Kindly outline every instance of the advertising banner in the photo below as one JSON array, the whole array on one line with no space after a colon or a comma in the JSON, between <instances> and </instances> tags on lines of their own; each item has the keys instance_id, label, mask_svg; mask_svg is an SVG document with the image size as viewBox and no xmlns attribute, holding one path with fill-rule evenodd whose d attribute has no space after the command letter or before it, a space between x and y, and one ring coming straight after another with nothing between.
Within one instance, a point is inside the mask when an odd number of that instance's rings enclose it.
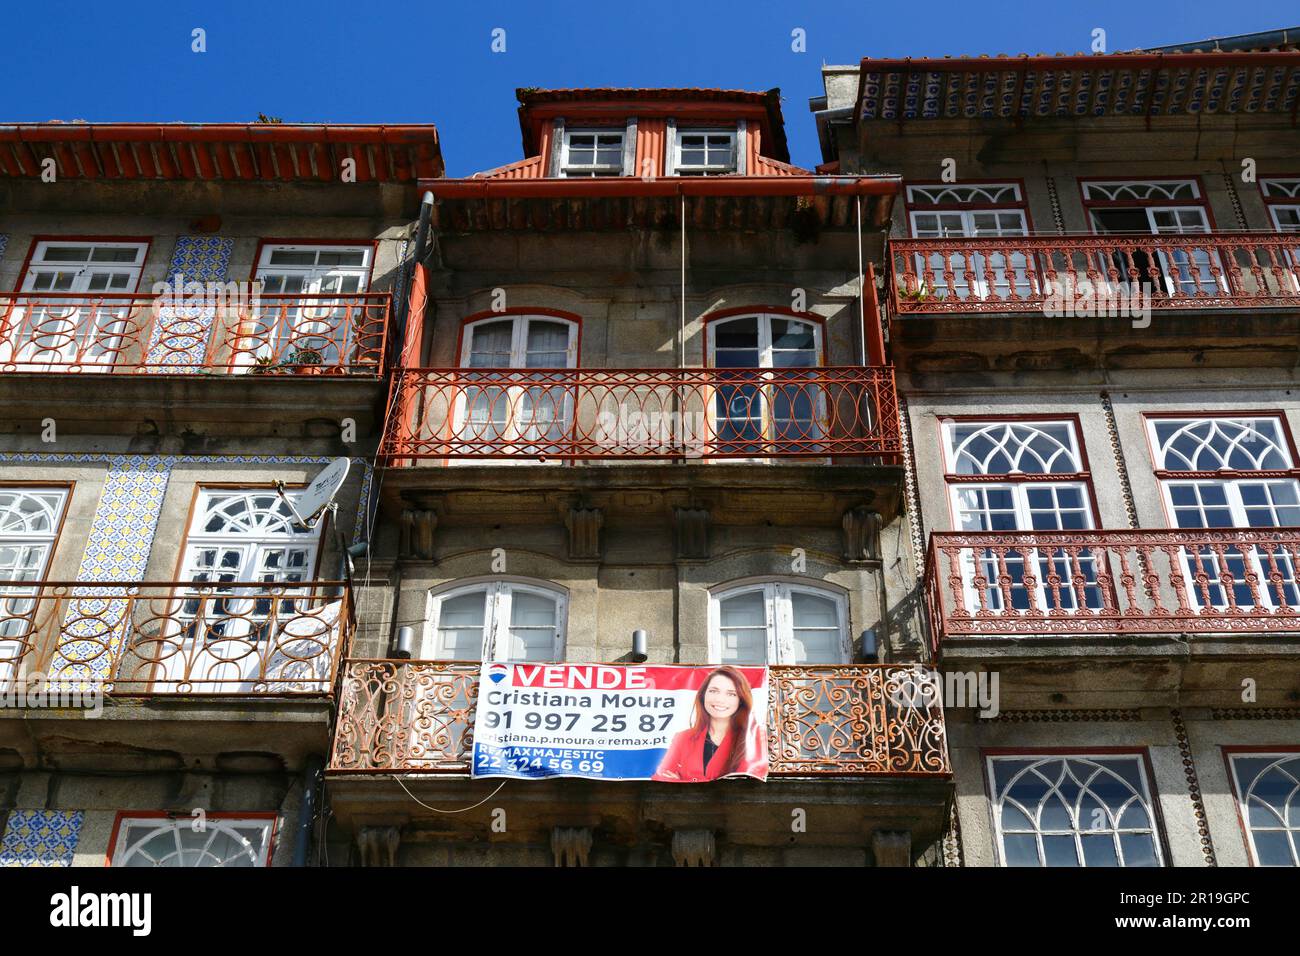
<instances>
[{"instance_id":1,"label":"advertising banner","mask_svg":"<svg viewBox=\"0 0 1300 956\"><path fill-rule=\"evenodd\" d=\"M767 775L767 670L763 667L489 663L482 668L474 727L473 776L530 779L554 777L675 782L706 782L729 776L748 776L763 780Z\"/></svg>"}]
</instances>

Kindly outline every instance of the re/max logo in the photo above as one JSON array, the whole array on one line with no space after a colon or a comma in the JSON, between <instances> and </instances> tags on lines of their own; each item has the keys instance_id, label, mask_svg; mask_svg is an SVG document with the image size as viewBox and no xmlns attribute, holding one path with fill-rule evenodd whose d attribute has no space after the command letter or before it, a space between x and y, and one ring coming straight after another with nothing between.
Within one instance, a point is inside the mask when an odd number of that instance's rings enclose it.
<instances>
[{"instance_id":1,"label":"re/max logo","mask_svg":"<svg viewBox=\"0 0 1300 956\"><path fill-rule=\"evenodd\" d=\"M645 689L650 686L644 668L632 668L597 666L541 665L514 665L514 686L571 689Z\"/></svg>"}]
</instances>

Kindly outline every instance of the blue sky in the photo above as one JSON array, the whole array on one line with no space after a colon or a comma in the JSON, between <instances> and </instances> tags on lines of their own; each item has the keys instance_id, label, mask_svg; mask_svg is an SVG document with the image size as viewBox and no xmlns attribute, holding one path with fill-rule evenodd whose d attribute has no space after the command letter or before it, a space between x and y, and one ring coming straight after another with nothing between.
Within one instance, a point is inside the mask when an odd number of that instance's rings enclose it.
<instances>
[{"instance_id":1,"label":"blue sky","mask_svg":"<svg viewBox=\"0 0 1300 956\"><path fill-rule=\"evenodd\" d=\"M12 6L6 13L0 120L252 122L260 112L298 122L434 122L440 130L449 175L464 175L521 158L514 88L585 86L715 86L761 90L780 86L793 161L808 166L820 161L807 98L821 93L819 66L877 56L1088 51L1094 28L1104 28L1111 51L1300 25L1296 0L1134 2L1106 0L1067 3L833 0L662 0L627 2L465 0L416 4L327 0L247 0L95 3L48 0ZM206 30L207 53L191 52L191 30ZM791 30L806 30L807 52L791 52ZM491 52L492 29L505 29L506 52Z\"/></svg>"}]
</instances>

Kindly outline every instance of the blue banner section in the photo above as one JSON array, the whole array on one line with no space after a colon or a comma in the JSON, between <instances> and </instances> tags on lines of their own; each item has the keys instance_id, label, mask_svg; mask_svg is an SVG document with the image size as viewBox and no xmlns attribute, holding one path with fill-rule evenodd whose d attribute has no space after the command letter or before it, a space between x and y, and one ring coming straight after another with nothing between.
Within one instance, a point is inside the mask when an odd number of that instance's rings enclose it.
<instances>
[{"instance_id":1,"label":"blue banner section","mask_svg":"<svg viewBox=\"0 0 1300 956\"><path fill-rule=\"evenodd\" d=\"M473 776L502 776L531 778L562 777L592 777L606 779L648 779L654 774L665 754L666 748L626 750L615 749L552 747L537 745L514 745L501 747L476 743L473 749Z\"/></svg>"}]
</instances>

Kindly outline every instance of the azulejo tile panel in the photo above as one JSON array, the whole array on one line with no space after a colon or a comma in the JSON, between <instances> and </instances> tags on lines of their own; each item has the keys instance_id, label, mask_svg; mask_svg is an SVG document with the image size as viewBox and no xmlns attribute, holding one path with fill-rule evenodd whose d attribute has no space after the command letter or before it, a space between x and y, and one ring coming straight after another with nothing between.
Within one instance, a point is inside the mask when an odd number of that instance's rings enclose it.
<instances>
[{"instance_id":1,"label":"azulejo tile panel","mask_svg":"<svg viewBox=\"0 0 1300 956\"><path fill-rule=\"evenodd\" d=\"M161 308L150 338L150 349L147 361L155 373L197 373L203 365L211 337L215 308L210 304L196 305L180 304ZM179 236L177 240L167 275L179 293L186 294L184 287L191 283L226 282L235 240L229 238L202 236Z\"/></svg>"},{"instance_id":2,"label":"azulejo tile panel","mask_svg":"<svg viewBox=\"0 0 1300 956\"><path fill-rule=\"evenodd\" d=\"M67 867L71 865L85 816L83 810L42 810L14 809L9 815L3 839L0 843L0 866L15 867Z\"/></svg>"}]
</instances>

